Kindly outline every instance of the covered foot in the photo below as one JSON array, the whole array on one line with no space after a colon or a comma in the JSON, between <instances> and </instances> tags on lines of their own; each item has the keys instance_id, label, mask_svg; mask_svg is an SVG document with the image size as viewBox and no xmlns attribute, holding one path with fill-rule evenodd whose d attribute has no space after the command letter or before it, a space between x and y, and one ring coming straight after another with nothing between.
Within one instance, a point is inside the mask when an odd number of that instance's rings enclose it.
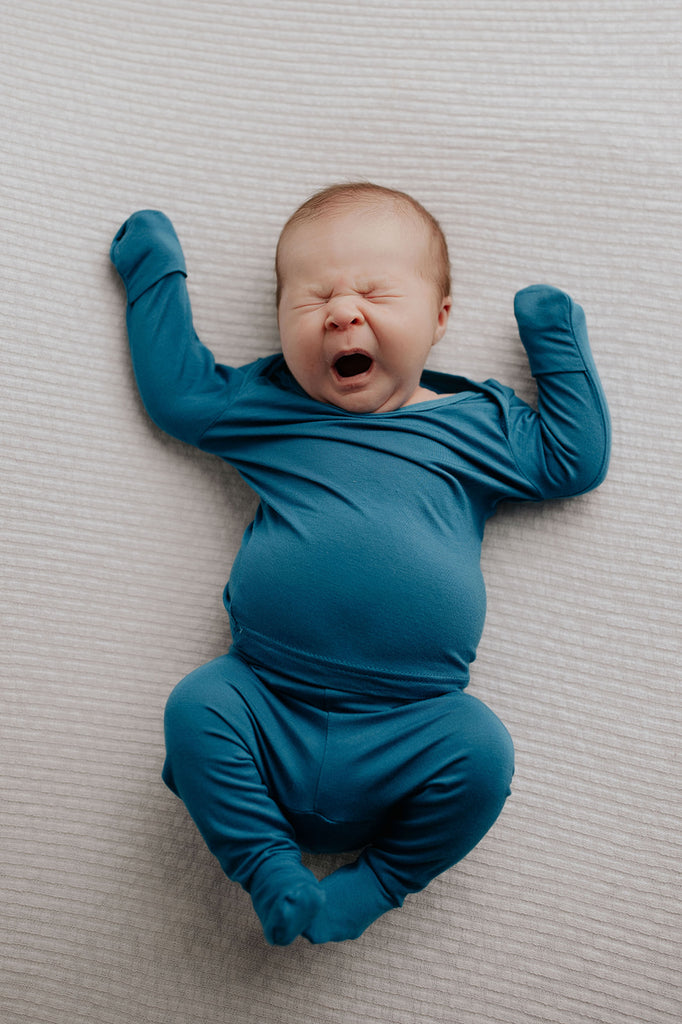
<instances>
[{"instance_id":1,"label":"covered foot","mask_svg":"<svg viewBox=\"0 0 682 1024\"><path fill-rule=\"evenodd\" d=\"M322 880L320 884L325 896L325 902L309 926L302 933L313 944L343 941L359 937L376 919L395 907L400 905L402 901L388 894L369 865L362 858L340 868Z\"/></svg>"},{"instance_id":2,"label":"covered foot","mask_svg":"<svg viewBox=\"0 0 682 1024\"><path fill-rule=\"evenodd\" d=\"M254 908L261 922L265 938L269 944L285 946L291 943L308 928L324 906L325 896L321 885L312 873L300 863L286 861L281 865L269 861L260 870L250 892Z\"/></svg>"}]
</instances>

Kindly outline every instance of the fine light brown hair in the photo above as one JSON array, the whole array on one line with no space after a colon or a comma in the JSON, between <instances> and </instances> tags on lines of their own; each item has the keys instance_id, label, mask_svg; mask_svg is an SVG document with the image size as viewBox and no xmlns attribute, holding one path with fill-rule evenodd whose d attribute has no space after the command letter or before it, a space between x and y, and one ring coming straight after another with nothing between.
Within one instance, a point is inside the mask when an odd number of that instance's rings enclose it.
<instances>
[{"instance_id":1,"label":"fine light brown hair","mask_svg":"<svg viewBox=\"0 0 682 1024\"><path fill-rule=\"evenodd\" d=\"M283 285L283 280L280 256L283 240L290 229L302 222L312 220L335 207L352 206L362 202L372 205L391 202L399 209L414 211L430 232L433 268L432 276L441 300L450 295L451 286L450 263L447 242L443 231L436 218L415 199L407 193L369 182L360 182L334 184L316 193L301 205L288 219L280 234L276 252L275 265L277 287L276 303L279 308Z\"/></svg>"}]
</instances>

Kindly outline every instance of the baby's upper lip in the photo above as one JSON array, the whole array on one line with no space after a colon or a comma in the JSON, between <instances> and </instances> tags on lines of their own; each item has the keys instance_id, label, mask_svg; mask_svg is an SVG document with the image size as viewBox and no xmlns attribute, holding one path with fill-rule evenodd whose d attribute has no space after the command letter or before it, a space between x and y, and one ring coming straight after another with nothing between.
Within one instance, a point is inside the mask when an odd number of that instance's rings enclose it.
<instances>
[{"instance_id":1,"label":"baby's upper lip","mask_svg":"<svg viewBox=\"0 0 682 1024\"><path fill-rule=\"evenodd\" d=\"M339 350L334 354L331 363L333 367L341 357L359 354L367 356L372 361L374 357L366 349L359 347L347 347Z\"/></svg>"}]
</instances>

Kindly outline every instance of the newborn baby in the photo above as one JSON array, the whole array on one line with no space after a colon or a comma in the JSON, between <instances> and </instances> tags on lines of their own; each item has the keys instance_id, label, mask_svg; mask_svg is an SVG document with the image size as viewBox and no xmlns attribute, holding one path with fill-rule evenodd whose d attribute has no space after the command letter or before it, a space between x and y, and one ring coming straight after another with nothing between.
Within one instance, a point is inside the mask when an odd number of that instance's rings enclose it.
<instances>
[{"instance_id":1,"label":"newborn baby","mask_svg":"<svg viewBox=\"0 0 682 1024\"><path fill-rule=\"evenodd\" d=\"M224 594L233 635L229 652L198 669L176 686L167 703L165 782L182 800L225 873L249 891L268 943L286 945L301 934L314 944L356 938L378 917L464 857L491 828L507 798L513 771L513 745L503 724L482 702L464 691L483 627L486 595L479 562L484 525L503 499L536 501L582 493L599 485L606 472L610 439L607 407L589 349L582 310L562 291L540 284L517 293L514 312L538 387L538 412L493 379L482 383L424 369L430 350L445 332L451 307L448 247L437 220L407 194L363 182L329 187L302 205L284 226L277 249L277 309L282 352L238 368L218 364L194 334L182 250L170 221L158 211L136 212L117 233L110 255L126 286L128 330L136 379L149 416L165 431L233 464L261 500L245 534ZM320 880L301 862L301 851L361 851L356 859Z\"/></svg>"}]
</instances>

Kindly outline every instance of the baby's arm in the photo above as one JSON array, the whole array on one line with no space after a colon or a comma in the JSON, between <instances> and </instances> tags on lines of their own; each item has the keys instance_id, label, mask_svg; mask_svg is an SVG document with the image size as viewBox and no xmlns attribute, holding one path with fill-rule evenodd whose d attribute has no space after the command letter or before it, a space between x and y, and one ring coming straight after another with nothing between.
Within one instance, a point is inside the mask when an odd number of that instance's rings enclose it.
<instances>
[{"instance_id":1,"label":"baby's arm","mask_svg":"<svg viewBox=\"0 0 682 1024\"><path fill-rule=\"evenodd\" d=\"M201 344L193 329L191 308L185 282L186 268L180 243L169 219L159 211L140 211L129 218L116 235L111 247L111 258L125 285L128 299L127 324L134 371L143 402L150 416L163 430L189 443L196 444L205 430L225 408L230 398L230 389L238 383L239 371L216 364L212 354Z\"/></svg>"},{"instance_id":2,"label":"baby's arm","mask_svg":"<svg viewBox=\"0 0 682 1024\"><path fill-rule=\"evenodd\" d=\"M538 414L518 400L511 405L509 417L509 439L517 464L535 488L540 499L579 494L596 487L606 476L610 447L610 423L607 405L590 349L583 310L565 293L546 285L534 285L516 294L514 309L521 339L528 355L531 371L538 385Z\"/></svg>"}]
</instances>

